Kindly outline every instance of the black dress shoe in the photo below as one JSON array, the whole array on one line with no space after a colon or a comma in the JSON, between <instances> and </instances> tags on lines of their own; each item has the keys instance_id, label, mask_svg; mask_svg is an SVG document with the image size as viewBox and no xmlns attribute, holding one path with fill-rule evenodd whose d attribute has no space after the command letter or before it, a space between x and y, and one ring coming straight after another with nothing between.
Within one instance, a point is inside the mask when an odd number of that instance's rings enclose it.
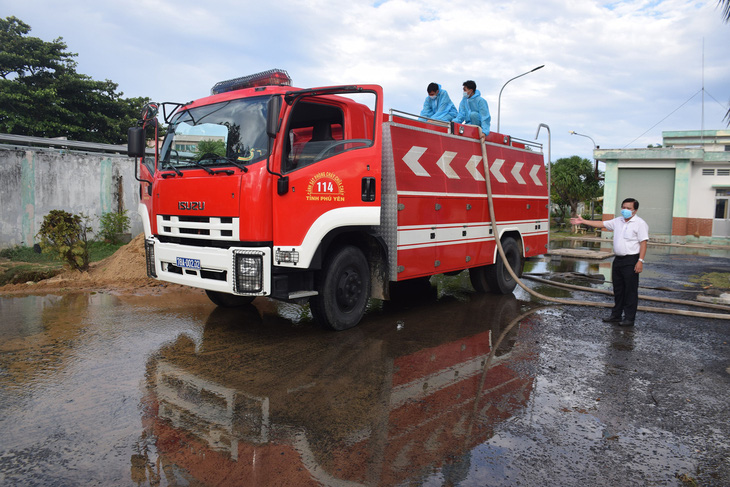
<instances>
[{"instance_id":1,"label":"black dress shoe","mask_svg":"<svg viewBox=\"0 0 730 487\"><path fill-rule=\"evenodd\" d=\"M618 323L622 321L620 317L616 317L610 316L606 318L603 318L602 320L603 322L612 323Z\"/></svg>"},{"instance_id":2,"label":"black dress shoe","mask_svg":"<svg viewBox=\"0 0 730 487\"><path fill-rule=\"evenodd\" d=\"M634 325L634 321L624 320L619 323L619 326L626 327L633 327Z\"/></svg>"}]
</instances>

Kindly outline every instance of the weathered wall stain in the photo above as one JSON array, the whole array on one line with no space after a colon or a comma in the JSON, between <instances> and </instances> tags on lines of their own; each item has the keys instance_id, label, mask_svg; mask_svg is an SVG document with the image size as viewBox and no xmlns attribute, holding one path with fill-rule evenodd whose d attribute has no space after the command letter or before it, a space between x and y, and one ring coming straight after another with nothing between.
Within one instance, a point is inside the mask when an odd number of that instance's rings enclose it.
<instances>
[{"instance_id":1,"label":"weathered wall stain","mask_svg":"<svg viewBox=\"0 0 730 487\"><path fill-rule=\"evenodd\" d=\"M142 222L136 211L139 199L134 173L134 161L125 155L70 151L66 149L0 149L0 249L16 245L32 245L45 215L53 209L60 209L78 214L82 213L90 217L93 231L99 231L99 218L104 212L127 210L130 220L132 236L142 232Z\"/></svg>"}]
</instances>

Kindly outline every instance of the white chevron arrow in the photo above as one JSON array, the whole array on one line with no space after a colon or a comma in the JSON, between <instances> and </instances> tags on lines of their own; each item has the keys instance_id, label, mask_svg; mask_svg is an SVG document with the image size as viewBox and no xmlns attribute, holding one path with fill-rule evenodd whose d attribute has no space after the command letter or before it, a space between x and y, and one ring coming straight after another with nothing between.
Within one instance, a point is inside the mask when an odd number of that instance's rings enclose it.
<instances>
[{"instance_id":1,"label":"white chevron arrow","mask_svg":"<svg viewBox=\"0 0 730 487\"><path fill-rule=\"evenodd\" d=\"M537 186L542 186L542 184L540 180L537 175L538 170L539 172L540 166L538 165L534 165L529 174L533 181Z\"/></svg>"},{"instance_id":2,"label":"white chevron arrow","mask_svg":"<svg viewBox=\"0 0 730 487\"><path fill-rule=\"evenodd\" d=\"M526 184L526 183L520 173L520 171L522 168L524 164L521 162L516 162L515 165L512 170L511 173L517 182L522 185Z\"/></svg>"},{"instance_id":3,"label":"white chevron arrow","mask_svg":"<svg viewBox=\"0 0 730 487\"><path fill-rule=\"evenodd\" d=\"M466 168L472 176L476 181L483 181L486 179L482 175L477 168L478 164L482 161L482 157L477 155L472 155L466 165Z\"/></svg>"},{"instance_id":4,"label":"white chevron arrow","mask_svg":"<svg viewBox=\"0 0 730 487\"><path fill-rule=\"evenodd\" d=\"M419 158L424 154L427 149L423 147L413 146L408 152L402 159L405 164L418 176L430 177L430 174L423 168L419 162Z\"/></svg>"},{"instance_id":5,"label":"white chevron arrow","mask_svg":"<svg viewBox=\"0 0 730 487\"><path fill-rule=\"evenodd\" d=\"M496 159L492 165L490 171L495 178L496 178L498 182L502 183L506 183L507 181L500 171L502 166L505 161L502 159Z\"/></svg>"},{"instance_id":6,"label":"white chevron arrow","mask_svg":"<svg viewBox=\"0 0 730 487\"><path fill-rule=\"evenodd\" d=\"M450 167L450 163L457 154L456 152L445 151L442 155L437 162L437 166L441 169L448 178L453 179L460 179L457 173Z\"/></svg>"}]
</instances>

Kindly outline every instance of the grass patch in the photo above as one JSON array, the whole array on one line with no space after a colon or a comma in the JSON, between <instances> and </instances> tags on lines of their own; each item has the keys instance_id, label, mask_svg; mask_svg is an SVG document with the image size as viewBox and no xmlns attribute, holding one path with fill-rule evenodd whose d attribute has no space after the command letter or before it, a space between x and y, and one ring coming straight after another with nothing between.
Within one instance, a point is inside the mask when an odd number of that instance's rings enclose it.
<instances>
[{"instance_id":1,"label":"grass patch","mask_svg":"<svg viewBox=\"0 0 730 487\"><path fill-rule=\"evenodd\" d=\"M30 281L35 282L53 277L64 271L63 263L56 259L54 255L36 252L33 247L15 246L0 250L0 258L4 258L0 263L0 285L23 283ZM93 241L88 242L89 261L94 262L105 259L115 253L123 244L113 244L105 242Z\"/></svg>"},{"instance_id":2,"label":"grass patch","mask_svg":"<svg viewBox=\"0 0 730 487\"><path fill-rule=\"evenodd\" d=\"M118 249L125 244L114 244L106 242L97 241L93 241L88 243L89 255L89 262L95 262L104 259L114 254Z\"/></svg>"},{"instance_id":3,"label":"grass patch","mask_svg":"<svg viewBox=\"0 0 730 487\"><path fill-rule=\"evenodd\" d=\"M49 263L45 264L31 263L23 263L5 262L0 265L0 285L24 283L30 281L36 282L56 276L64 270L60 263Z\"/></svg>"},{"instance_id":4,"label":"grass patch","mask_svg":"<svg viewBox=\"0 0 730 487\"><path fill-rule=\"evenodd\" d=\"M710 287L720 289L730 289L730 273L711 272L699 275L691 276L688 281L699 284L704 287Z\"/></svg>"},{"instance_id":5,"label":"grass patch","mask_svg":"<svg viewBox=\"0 0 730 487\"><path fill-rule=\"evenodd\" d=\"M41 263L48 263L55 262L54 256L48 254L44 254L37 251L32 247L29 247L16 245L16 246L0 250L0 256L14 262Z\"/></svg>"},{"instance_id":6,"label":"grass patch","mask_svg":"<svg viewBox=\"0 0 730 487\"><path fill-rule=\"evenodd\" d=\"M597 236L595 233L591 231L586 234L572 233L569 225L567 228L560 229L557 227L551 227L550 232L550 240L564 240L571 237L584 237L589 238Z\"/></svg>"},{"instance_id":7,"label":"grass patch","mask_svg":"<svg viewBox=\"0 0 730 487\"><path fill-rule=\"evenodd\" d=\"M14 262L39 263L51 263L55 262L60 263L53 255L39 252L32 247L22 246L16 245L16 246L0 250L0 256ZM90 241L88 244L89 258L91 262L102 260L114 254L124 244L114 244L106 242L96 241Z\"/></svg>"}]
</instances>

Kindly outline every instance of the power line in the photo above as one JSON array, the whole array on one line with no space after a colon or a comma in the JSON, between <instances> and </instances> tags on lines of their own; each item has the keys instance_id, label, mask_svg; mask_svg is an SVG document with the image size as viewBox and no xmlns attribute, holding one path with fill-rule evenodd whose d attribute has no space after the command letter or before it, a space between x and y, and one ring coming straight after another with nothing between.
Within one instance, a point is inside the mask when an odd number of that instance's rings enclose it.
<instances>
[{"instance_id":1,"label":"power line","mask_svg":"<svg viewBox=\"0 0 730 487\"><path fill-rule=\"evenodd\" d=\"M661 120L647 130L639 136L621 148L623 149L627 147L643 136L654 128L668 118L698 95L699 93L704 91L704 89L700 89L695 93L688 99L673 111Z\"/></svg>"},{"instance_id":2,"label":"power line","mask_svg":"<svg viewBox=\"0 0 730 487\"><path fill-rule=\"evenodd\" d=\"M724 110L728 108L729 107L725 105L716 99L715 97L705 90L705 93L709 96Z\"/></svg>"}]
</instances>

